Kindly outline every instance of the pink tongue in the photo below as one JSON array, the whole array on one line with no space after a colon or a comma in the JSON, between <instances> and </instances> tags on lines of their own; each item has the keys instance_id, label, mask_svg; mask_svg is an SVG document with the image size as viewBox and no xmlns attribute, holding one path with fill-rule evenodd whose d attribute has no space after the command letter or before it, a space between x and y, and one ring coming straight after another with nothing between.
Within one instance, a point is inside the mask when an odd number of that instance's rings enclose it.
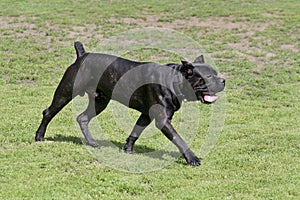
<instances>
[{"instance_id":1,"label":"pink tongue","mask_svg":"<svg viewBox=\"0 0 300 200\"><path fill-rule=\"evenodd\" d=\"M208 102L213 102L217 100L219 98L217 96L213 96L205 95L204 98L205 101Z\"/></svg>"}]
</instances>

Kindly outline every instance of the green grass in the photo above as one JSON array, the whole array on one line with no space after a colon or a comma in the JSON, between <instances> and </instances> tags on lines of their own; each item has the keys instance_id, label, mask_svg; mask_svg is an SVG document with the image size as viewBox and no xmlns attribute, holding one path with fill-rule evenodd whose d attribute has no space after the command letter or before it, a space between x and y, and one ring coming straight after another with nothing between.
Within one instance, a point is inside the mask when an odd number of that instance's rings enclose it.
<instances>
[{"instance_id":1,"label":"green grass","mask_svg":"<svg viewBox=\"0 0 300 200\"><path fill-rule=\"evenodd\" d=\"M0 1L0 89L1 93L0 108L0 199L300 199L300 189L300 119L299 104L300 94L299 11L300 5L297 0L283 1L270 0L258 1L222 1L218 0L206 1L179 1L175 0L159 1L112 1L51 1L29 0L25 1L4 0ZM201 44L213 58L219 70L227 79L226 92L226 118L224 128L214 149L204 160L201 167L191 167L186 165L184 159L180 158L158 171L138 174L123 172L112 168L98 161L81 142L79 130L75 123L71 103L49 124L45 143L34 143L34 135L42 116L41 112L50 104L53 93L66 68L75 60L73 42L80 39L88 51L100 45L102 40L127 30L149 26L166 27L183 33ZM129 133L117 127L108 110L96 119L106 127L106 132L111 133L108 140L121 147ZM191 147L198 154L209 125L210 106L198 105L206 119L201 118L201 126L196 134ZM161 55L161 51L154 52L157 57L147 50L138 50L134 52L128 52L127 57L146 61L155 58L162 63L179 60L176 56ZM159 149L161 143L169 143L162 134L156 134L148 139L144 138L137 142L137 152L145 152ZM135 112L130 111L132 116L136 116Z\"/></svg>"}]
</instances>

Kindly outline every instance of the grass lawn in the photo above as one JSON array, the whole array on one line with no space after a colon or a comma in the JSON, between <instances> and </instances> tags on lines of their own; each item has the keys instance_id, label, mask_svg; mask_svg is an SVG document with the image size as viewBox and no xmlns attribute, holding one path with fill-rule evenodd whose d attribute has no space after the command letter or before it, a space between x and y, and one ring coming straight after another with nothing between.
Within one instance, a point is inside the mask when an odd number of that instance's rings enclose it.
<instances>
[{"instance_id":1,"label":"grass lawn","mask_svg":"<svg viewBox=\"0 0 300 200\"><path fill-rule=\"evenodd\" d=\"M218 0L204 1L155 0L143 1L109 0L81 1L1 0L0 5L0 113L0 199L300 199L300 67L300 17L299 13L300 5L299 0L225 1ZM222 76L226 78L226 113L225 124L214 148L203 160L200 167L187 166L182 156L159 170L145 173L129 173L113 168L98 160L81 141L80 131L74 120L72 104L65 107L49 125L44 143L34 143L34 136L42 116L42 112L51 102L53 93L66 69L74 60L76 56L73 46L74 41L82 41L87 50L96 49L105 40L128 30L154 27L172 29L198 42L213 59ZM109 109L95 119L110 133L108 140L121 147L130 133L117 127ZM209 129L211 106L199 104L201 125L196 130L191 147L200 157L199 150ZM155 60L162 63L180 61L178 57L148 50L141 49L126 53L125 57L143 61ZM158 133L137 141L137 151L141 153L160 149L160 143L168 144L167 138ZM133 159L145 159L144 155L134 155ZM136 112L128 111L134 119Z\"/></svg>"}]
</instances>

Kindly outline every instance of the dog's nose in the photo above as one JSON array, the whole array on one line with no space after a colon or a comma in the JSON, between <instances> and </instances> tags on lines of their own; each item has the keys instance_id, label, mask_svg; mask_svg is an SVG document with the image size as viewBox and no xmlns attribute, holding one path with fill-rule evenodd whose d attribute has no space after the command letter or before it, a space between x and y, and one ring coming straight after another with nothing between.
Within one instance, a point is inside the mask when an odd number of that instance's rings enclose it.
<instances>
[{"instance_id":1,"label":"dog's nose","mask_svg":"<svg viewBox=\"0 0 300 200\"><path fill-rule=\"evenodd\" d=\"M220 78L220 82L224 85L225 85L225 81L226 82L224 78Z\"/></svg>"}]
</instances>

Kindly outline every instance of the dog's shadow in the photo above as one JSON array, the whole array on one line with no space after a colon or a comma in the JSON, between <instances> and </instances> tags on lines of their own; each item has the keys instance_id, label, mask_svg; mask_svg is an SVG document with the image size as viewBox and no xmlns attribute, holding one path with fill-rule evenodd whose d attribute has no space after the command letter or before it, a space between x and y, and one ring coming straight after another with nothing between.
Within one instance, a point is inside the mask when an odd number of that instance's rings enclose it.
<instances>
[{"instance_id":1,"label":"dog's shadow","mask_svg":"<svg viewBox=\"0 0 300 200\"><path fill-rule=\"evenodd\" d=\"M150 153L153 152L158 152L158 150L142 145L135 144L134 147L134 152L138 154L142 154L150 157L156 159L162 160L162 161L166 160L164 157L165 155L170 157L175 160L177 160L174 162L181 163L181 159L176 159L182 156L179 152L171 151L173 152L163 150L159 150L159 153ZM84 143L84 139L79 137L71 136L67 136L59 134L53 137L51 137L47 138L48 141L59 142L69 142L78 145L85 145ZM97 140L97 142L99 146L95 148L106 147L112 147L113 145L119 149L119 151L123 151L123 148L125 143L117 142L119 141L103 140Z\"/></svg>"}]
</instances>

